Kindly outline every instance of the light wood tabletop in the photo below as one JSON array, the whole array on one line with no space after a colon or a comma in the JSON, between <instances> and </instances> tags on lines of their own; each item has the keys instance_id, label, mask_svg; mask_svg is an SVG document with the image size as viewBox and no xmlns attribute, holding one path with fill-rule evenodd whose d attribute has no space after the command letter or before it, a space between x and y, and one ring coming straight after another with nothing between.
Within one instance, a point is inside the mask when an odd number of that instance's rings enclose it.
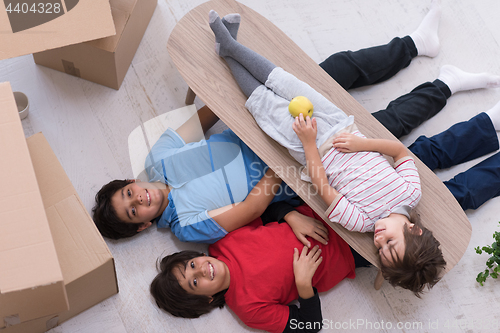
<instances>
[{"instance_id":1,"label":"light wood tabletop","mask_svg":"<svg viewBox=\"0 0 500 333\"><path fill-rule=\"evenodd\" d=\"M312 86L349 115L354 115L357 126L367 137L373 137L395 139L391 133L387 130L348 93L342 88L287 36L271 22L253 10L235 1L229 0L213 0L200 5L192 10L179 21L172 32L167 45L169 54L180 73L192 91L189 97L193 98L192 92L197 96L292 188L310 206L328 222L325 212L327 207L318 195L314 195L310 184L300 180L299 174L300 166L283 147L269 137L261 130L245 107L246 98L233 78L225 61L214 52L215 37L208 24L208 13L212 9L218 12L221 17L230 13L241 13L241 23L238 34L239 41ZM449 271L462 257L469 243L471 235L471 226L465 214L452 195L434 173L415 157L421 180L423 196L417 207L417 211L425 226L429 228L440 242L447 264L445 272ZM329 223L333 229L357 251L377 266L376 249L373 243L373 233L356 233L347 231L337 224Z\"/></svg>"}]
</instances>

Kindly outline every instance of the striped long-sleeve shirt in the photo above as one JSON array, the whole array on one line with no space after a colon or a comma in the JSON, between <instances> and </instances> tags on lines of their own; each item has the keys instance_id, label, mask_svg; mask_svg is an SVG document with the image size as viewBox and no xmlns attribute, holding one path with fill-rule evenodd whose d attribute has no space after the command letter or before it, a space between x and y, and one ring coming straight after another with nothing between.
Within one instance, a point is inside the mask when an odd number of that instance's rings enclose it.
<instances>
[{"instance_id":1,"label":"striped long-sleeve shirt","mask_svg":"<svg viewBox=\"0 0 500 333\"><path fill-rule=\"evenodd\" d=\"M396 161L394 167L380 153L372 152L341 153L333 147L323 156L322 160L330 185L340 193L334 200L326 212L330 220L339 224L351 231L366 232L373 231L375 222L379 219L386 217L397 209L406 206L414 209L421 197L420 180L416 166L412 158L408 156ZM364 137L358 130L352 134Z\"/></svg>"}]
</instances>

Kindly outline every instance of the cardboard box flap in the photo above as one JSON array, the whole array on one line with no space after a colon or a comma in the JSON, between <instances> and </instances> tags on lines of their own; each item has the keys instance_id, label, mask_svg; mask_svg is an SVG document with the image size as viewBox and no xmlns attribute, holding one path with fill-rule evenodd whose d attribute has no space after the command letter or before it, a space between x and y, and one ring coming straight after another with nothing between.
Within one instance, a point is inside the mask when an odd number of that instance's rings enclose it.
<instances>
[{"instance_id":1,"label":"cardboard box flap","mask_svg":"<svg viewBox=\"0 0 500 333\"><path fill-rule=\"evenodd\" d=\"M137 4L137 0L110 0L111 10L115 26L116 35L110 37L92 41L87 42L87 44L100 48L109 52L115 52L131 14Z\"/></svg>"},{"instance_id":2,"label":"cardboard box flap","mask_svg":"<svg viewBox=\"0 0 500 333\"><path fill-rule=\"evenodd\" d=\"M95 40L41 52L34 53L33 58L36 64L50 68L115 89L119 89L123 81L157 5L157 0L109 0L116 31L115 36Z\"/></svg>"},{"instance_id":3,"label":"cardboard box flap","mask_svg":"<svg viewBox=\"0 0 500 333\"><path fill-rule=\"evenodd\" d=\"M89 217L81 203L77 197L73 195L67 198L58 204L47 209L48 218L52 221L58 221L53 223L63 227L56 229L52 229L54 239L58 244L58 248L61 249L58 253L59 260L61 265L65 284L69 284L93 269L101 266L111 259L111 255L106 245L93 230L89 230L88 225L92 223L89 219ZM71 222L71 227L67 226Z\"/></svg>"},{"instance_id":4,"label":"cardboard box flap","mask_svg":"<svg viewBox=\"0 0 500 333\"><path fill-rule=\"evenodd\" d=\"M60 299L59 295L61 288L65 286L59 282L39 288L35 288L32 290L24 290L1 295L2 313L0 317L0 332L3 327L17 325L49 315L53 315L62 311L68 310L67 299Z\"/></svg>"},{"instance_id":5,"label":"cardboard box flap","mask_svg":"<svg viewBox=\"0 0 500 333\"><path fill-rule=\"evenodd\" d=\"M119 9L128 13L132 13L138 2L138 0L111 0L109 1L111 8L115 8Z\"/></svg>"},{"instance_id":6,"label":"cardboard box flap","mask_svg":"<svg viewBox=\"0 0 500 333\"><path fill-rule=\"evenodd\" d=\"M87 44L95 47L100 48L109 52L114 52L119 42L122 35L123 31L130 16L130 13L116 7L111 7L112 16L114 21L116 33L114 36L99 39L87 42Z\"/></svg>"},{"instance_id":7,"label":"cardboard box flap","mask_svg":"<svg viewBox=\"0 0 500 333\"><path fill-rule=\"evenodd\" d=\"M60 163L42 133L38 133L27 139L36 175L48 217L52 224L57 224L59 228L52 228L52 233L54 240L58 245L58 256L63 272L65 284L68 284L86 273L110 260L112 256L76 192Z\"/></svg>"},{"instance_id":8,"label":"cardboard box flap","mask_svg":"<svg viewBox=\"0 0 500 333\"><path fill-rule=\"evenodd\" d=\"M2 157L0 161L0 182L3 186L0 195L0 326L4 317L14 316L21 321L34 319L38 317L55 313L68 308L62 275L50 230L26 142L12 91L9 83L0 83L0 146ZM25 302L33 303L26 307Z\"/></svg>"},{"instance_id":9,"label":"cardboard box flap","mask_svg":"<svg viewBox=\"0 0 500 333\"><path fill-rule=\"evenodd\" d=\"M0 5L0 60L61 47L114 35L116 34L108 0L63 0L48 0L38 4L33 1L4 0Z\"/></svg>"}]
</instances>

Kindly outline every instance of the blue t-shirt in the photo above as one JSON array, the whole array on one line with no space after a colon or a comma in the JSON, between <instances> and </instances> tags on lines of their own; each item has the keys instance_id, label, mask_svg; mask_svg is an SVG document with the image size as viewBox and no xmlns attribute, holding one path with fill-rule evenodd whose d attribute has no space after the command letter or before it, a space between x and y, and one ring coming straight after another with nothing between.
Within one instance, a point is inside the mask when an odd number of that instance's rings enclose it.
<instances>
[{"instance_id":1,"label":"blue t-shirt","mask_svg":"<svg viewBox=\"0 0 500 333\"><path fill-rule=\"evenodd\" d=\"M222 133L213 135L207 140L186 144L182 138L173 130L169 128L163 134L151 150L146 159L145 168L150 182L162 182L171 186L171 190L168 196L169 204L157 222L158 227L169 227L181 241L212 243L223 237L228 233L208 215L209 211L226 206L233 203L243 201L251 190L263 176L268 168L266 164L235 135L231 130L227 130ZM272 201L288 201L297 196L286 184L282 183L280 190Z\"/></svg>"}]
</instances>

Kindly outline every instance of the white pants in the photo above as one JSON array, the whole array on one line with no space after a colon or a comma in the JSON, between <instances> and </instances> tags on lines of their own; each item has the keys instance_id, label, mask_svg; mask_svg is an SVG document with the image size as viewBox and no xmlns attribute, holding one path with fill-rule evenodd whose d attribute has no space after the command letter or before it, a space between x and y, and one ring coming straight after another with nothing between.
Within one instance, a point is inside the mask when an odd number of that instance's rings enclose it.
<instances>
[{"instance_id":1,"label":"white pants","mask_svg":"<svg viewBox=\"0 0 500 333\"><path fill-rule=\"evenodd\" d=\"M354 122L354 116L347 116L344 112L307 84L281 68L277 67L270 74L265 84L257 87L248 99L245 105L263 131L283 146L288 149L289 153L302 165L306 165L304 150L301 142L293 130L292 126L294 119L288 111L289 102L296 96L305 96L312 102L314 109L313 117L316 117L318 132L316 140L317 147L321 146L325 141L336 133Z\"/></svg>"}]
</instances>

